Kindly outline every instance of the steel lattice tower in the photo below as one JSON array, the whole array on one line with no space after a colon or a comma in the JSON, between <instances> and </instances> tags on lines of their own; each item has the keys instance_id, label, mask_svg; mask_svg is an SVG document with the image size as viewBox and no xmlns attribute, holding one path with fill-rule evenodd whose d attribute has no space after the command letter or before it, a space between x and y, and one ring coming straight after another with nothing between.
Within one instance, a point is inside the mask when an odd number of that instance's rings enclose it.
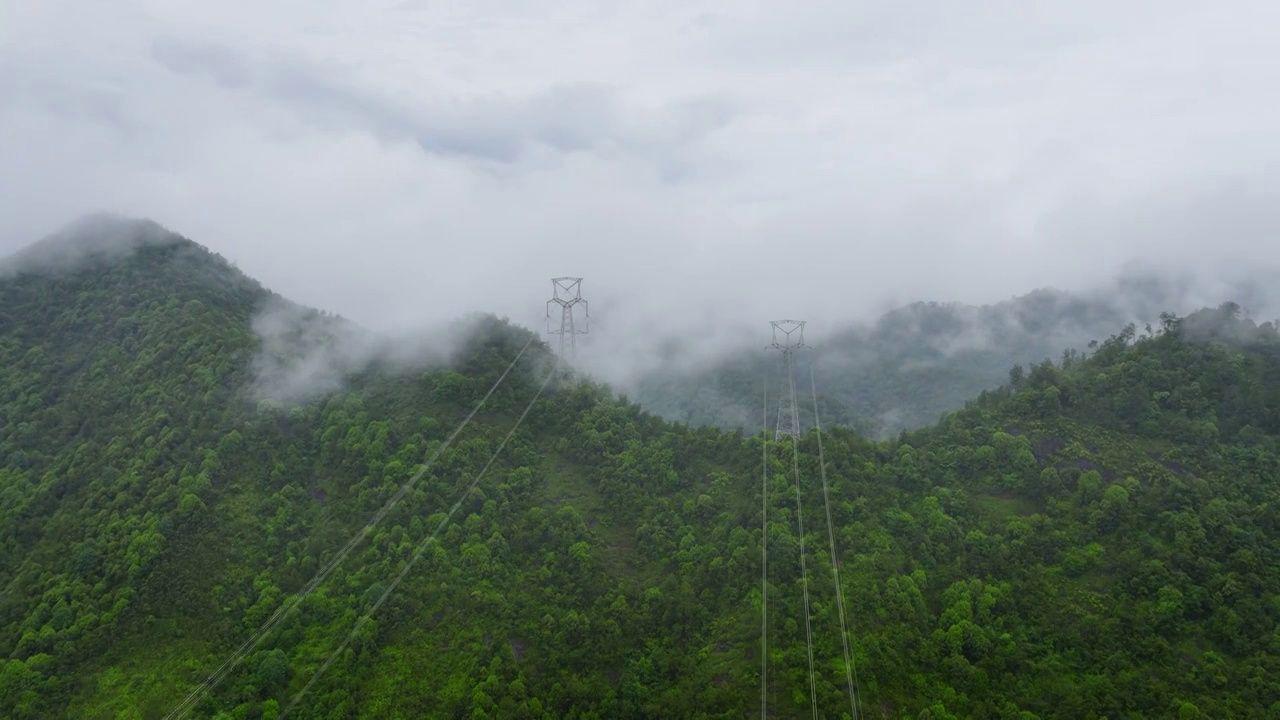
<instances>
[{"instance_id":1,"label":"steel lattice tower","mask_svg":"<svg viewBox=\"0 0 1280 720\"><path fill-rule=\"evenodd\" d=\"M797 350L806 348L803 337L804 321L789 320L771 321L773 333L773 342L770 347L782 351L784 376L778 414L775 439L800 436L800 424L794 386L794 357Z\"/></svg>"},{"instance_id":2,"label":"steel lattice tower","mask_svg":"<svg viewBox=\"0 0 1280 720\"><path fill-rule=\"evenodd\" d=\"M560 336L559 345L559 355L562 360L576 358L576 335L588 333L589 307L587 302L581 295L581 286L582 278L568 277L552 278L553 298L547 302L547 311L548 333ZM575 325L574 309L580 303L584 308L584 326L580 329ZM553 327L552 303L561 306L559 329ZM569 352L566 356L566 346Z\"/></svg>"}]
</instances>

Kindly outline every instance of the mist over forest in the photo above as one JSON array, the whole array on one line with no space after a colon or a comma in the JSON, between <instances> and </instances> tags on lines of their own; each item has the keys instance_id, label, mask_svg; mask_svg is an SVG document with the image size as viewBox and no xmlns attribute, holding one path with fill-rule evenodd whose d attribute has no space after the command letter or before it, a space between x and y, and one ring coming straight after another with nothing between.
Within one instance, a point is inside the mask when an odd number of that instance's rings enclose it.
<instances>
[{"instance_id":1,"label":"mist over forest","mask_svg":"<svg viewBox=\"0 0 1280 720\"><path fill-rule=\"evenodd\" d=\"M1280 333L1232 300L1183 314L1162 310L1150 329L1130 320L1217 289L1157 276L1118 279L1112 292L1086 296L1042 289L989 307L921 302L845 329L800 355L794 370L803 436L791 441L756 432L756 390L778 374L778 359L760 347L648 375L634 401L563 361L544 333L489 315L471 315L433 333L392 335L290 301L242 273L228 259L151 222L101 216L81 221L0 262L0 579L0 694L15 699L13 716L383 717L424 707L476 717L722 716L763 702L775 716L852 713L935 718L1175 713L1184 717L1261 716L1280 707L1280 684L1270 683L1268 633L1240 633L1241 626L1280 627L1260 598L1280 596L1259 570L1280 554L1268 529L1280 419ZM800 534L797 491L828 523ZM1267 298L1241 283L1235 294L1264 308ZM761 675L757 653L768 644L773 670ZM1217 677L1237 678L1241 691L1222 693ZM1251 593L1213 594L1235 582ZM1098 680L1101 664L1123 669Z\"/></svg>"},{"instance_id":2,"label":"mist over forest","mask_svg":"<svg viewBox=\"0 0 1280 720\"><path fill-rule=\"evenodd\" d=\"M65 0L0 8L0 571L0 715L6 720L227 720L744 718L1082 720L1280 718L1280 105L1280 4L1266 0L1027 3L671 2L314 3ZM771 321L803 322L803 345L782 353ZM552 301L557 277L581 291L567 311Z\"/></svg>"},{"instance_id":3,"label":"mist over forest","mask_svg":"<svg viewBox=\"0 0 1280 720\"><path fill-rule=\"evenodd\" d=\"M890 310L872 322L838 321L828 326L808 324L797 367L803 378L821 379L820 421L847 426L869 437L883 438L931 424L980 393L1006 384L1012 366L1031 367L1046 360L1058 361L1068 352L1082 353L1131 324L1148 332L1166 312L1182 314L1228 302L1238 302L1245 316L1264 321L1280 315L1280 273L1263 264L1216 273L1195 268L1165 272L1152 265L1131 264L1115 277L1082 290L1039 289L996 303L979 306L923 299ZM591 316L578 305L578 352L567 360L630 397L648 411L673 421L753 434L776 423L776 400L783 390L781 353L768 347L774 338L766 321L756 331L732 325L717 337L613 324L598 307ZM372 367L424 367L445 364L474 321L461 316L429 326L390 332L369 329L329 312L312 310L275 294L255 316L252 326L262 345L255 363L261 397L284 403L306 402L343 389L349 378ZM0 272L63 272L121 260L145 245L172 243L179 236L151 221L101 213L85 216L0 263ZM528 325L556 347L559 306L551 306L544 321ZM767 422L762 415L767 385L776 397ZM814 409L801 403L802 427L814 425ZM229 273L227 282L242 282L237 273Z\"/></svg>"},{"instance_id":4,"label":"mist over forest","mask_svg":"<svg viewBox=\"0 0 1280 720\"><path fill-rule=\"evenodd\" d=\"M1131 324L1149 334L1164 312L1183 314L1236 301L1245 315L1261 322L1280 318L1279 275L1263 268L1229 278L1196 277L1192 272L1172 275L1132 268L1103 287L1074 292L1041 289L994 304L982 306L922 301L892 310L873 323L849 323L832 328L806 327L809 350L800 352L800 373L821 378L828 423L839 422L875 438L929 425L982 392L1006 384L1012 366L1030 367L1048 360L1058 362L1068 352L1084 353ZM678 422L710 424L751 433L761 430L761 394L768 384L775 394L783 390L781 353L764 351L761 342L728 349L702 366L652 370L624 386L646 409ZM814 423L806 408L805 426Z\"/></svg>"}]
</instances>

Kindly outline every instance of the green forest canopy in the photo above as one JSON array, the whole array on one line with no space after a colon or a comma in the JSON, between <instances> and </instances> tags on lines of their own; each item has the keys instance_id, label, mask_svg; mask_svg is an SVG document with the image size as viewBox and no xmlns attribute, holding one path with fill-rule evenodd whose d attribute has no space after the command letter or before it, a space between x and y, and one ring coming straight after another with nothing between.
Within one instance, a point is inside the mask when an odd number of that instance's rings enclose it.
<instances>
[{"instance_id":1,"label":"green forest canopy","mask_svg":"<svg viewBox=\"0 0 1280 720\"><path fill-rule=\"evenodd\" d=\"M1269 717L1280 711L1277 473L1280 468L1280 338L1272 324L1255 325L1229 306L1165 320L1149 335L1126 327L1094 350L1010 372L1008 382L930 427L881 443L835 428L823 438L862 714L866 717L991 718ZM255 316L272 295L196 245L175 239L143 246L127 258L73 271L20 273L0 280L0 692L10 717L163 717L326 564L454 428L527 341L527 332L490 317L448 366L406 371L368 369L325 398L294 406L259 402L254 390ZM396 592L302 700L292 717L741 717L759 708L762 438L669 424L590 381L562 383L538 401L495 467ZM314 594L195 707L196 717L276 717L356 624L488 458L540 382L542 345L424 478ZM810 715L789 447L769 442L769 712L778 718ZM799 442L819 706L829 718L848 714L813 432Z\"/></svg>"},{"instance_id":2,"label":"green forest canopy","mask_svg":"<svg viewBox=\"0 0 1280 720\"><path fill-rule=\"evenodd\" d=\"M990 305L973 306L956 303L918 302L888 312L873 324L810 328L808 348L797 354L798 370L807 379L811 365L817 378L822 420L849 426L865 436L883 439L936 423L945 413L959 409L980 393L1004 385L1011 365L1033 365L1112 334L1130 322L1156 324L1162 312L1195 310L1188 278L1132 271L1089 293L1043 289ZM664 365L640 376L633 395L645 409L666 418L695 425L709 424L753 434L759 431L762 377L778 383L779 353L762 353L754 341L751 348L725 352L718 360L682 371ZM1274 306L1266 289L1278 283L1252 278L1233 282L1230 286L1254 307ZM814 426L807 409L800 414L803 427Z\"/></svg>"}]
</instances>

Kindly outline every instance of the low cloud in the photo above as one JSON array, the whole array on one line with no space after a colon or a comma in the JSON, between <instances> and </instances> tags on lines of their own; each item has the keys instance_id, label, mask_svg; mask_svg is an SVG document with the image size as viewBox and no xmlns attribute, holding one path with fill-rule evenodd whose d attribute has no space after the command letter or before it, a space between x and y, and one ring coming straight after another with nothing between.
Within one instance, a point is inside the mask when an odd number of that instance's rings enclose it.
<instances>
[{"instance_id":1,"label":"low cloud","mask_svg":"<svg viewBox=\"0 0 1280 720\"><path fill-rule=\"evenodd\" d=\"M252 390L255 398L286 406L304 404L349 388L354 377L369 371L397 374L459 366L478 344L496 338L495 334L512 330L503 320L490 315L472 314L441 325L391 333L369 330L345 319L299 305L278 297L272 297L261 307L252 320L252 328L262 344L253 359L254 383ZM525 366L531 361L544 372L551 370L537 358L546 358L536 351L527 353ZM514 351L508 361L515 361Z\"/></svg>"},{"instance_id":2,"label":"low cloud","mask_svg":"<svg viewBox=\"0 0 1280 720\"><path fill-rule=\"evenodd\" d=\"M105 212L83 216L8 257L0 257L0 277L22 273L60 274L76 272L95 265L116 262L126 259L142 247L169 244L181 241L172 232L152 221L125 217Z\"/></svg>"},{"instance_id":3,"label":"low cloud","mask_svg":"<svg viewBox=\"0 0 1280 720\"><path fill-rule=\"evenodd\" d=\"M353 324L283 300L272 300L254 317L252 327L262 344L254 359L255 393L258 398L288 404L306 401L342 389L350 376L366 368L383 348L379 338Z\"/></svg>"},{"instance_id":4,"label":"low cloud","mask_svg":"<svg viewBox=\"0 0 1280 720\"><path fill-rule=\"evenodd\" d=\"M1219 11L1189 0L1125 4L1083 0L1051 9L1027 3L889 5L819 2L804 5L671 2L603 6L571 0L554 13L528 3L349 5L317 2L302 23L293 11L236 0L216 4L178 0L162 4L25 3L7 16L0 38L0 166L19 169L0 197L0 253L11 252L90 207L153 219L223 254L276 293L394 336L482 310L541 331L549 277L583 275L595 322L580 348L578 364L621 385L659 369L697 370L730 353L763 353L771 318L808 319L814 346L831 343L845 327L874 324L883 312L923 299L987 306L1037 287L1102 291L1134 258L1165 262L1171 271L1221 264L1253 269L1276 245L1280 107L1265 89L1277 84L1276 3L1248 0ZM995 330L980 324L958 330L936 348L945 355L984 345ZM1266 306L1240 300L1255 315Z\"/></svg>"}]
</instances>

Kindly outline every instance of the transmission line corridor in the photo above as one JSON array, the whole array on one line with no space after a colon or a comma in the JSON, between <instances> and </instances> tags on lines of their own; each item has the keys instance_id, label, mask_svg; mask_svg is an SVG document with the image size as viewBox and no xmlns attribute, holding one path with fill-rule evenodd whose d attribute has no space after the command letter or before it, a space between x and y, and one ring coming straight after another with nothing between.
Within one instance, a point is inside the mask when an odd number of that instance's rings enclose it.
<instances>
[{"instance_id":1,"label":"transmission line corridor","mask_svg":"<svg viewBox=\"0 0 1280 720\"><path fill-rule=\"evenodd\" d=\"M775 402L776 414L773 437L769 437L771 414L769 376L765 375L761 398L764 435L761 448L760 643L760 717L767 717L778 698L779 678L786 682L788 667L774 667L792 652L785 649L795 636L795 626L789 618L774 652L784 652L777 659L770 653L770 571L778 568L770 559L771 503L792 494L796 523L779 523L771 529L785 542L779 548L789 560L798 558L800 595L809 711L816 720L829 703L830 687L823 664L823 685L820 693L818 653L814 642L824 631L815 633L807 539L803 513L806 489L801 469L802 439L795 361L797 351L804 348L803 321L775 321L773 348L782 351L782 372ZM222 682L292 614L294 610L332 576L355 549L439 461L522 360L536 338L532 335L485 393L447 437L382 506L299 591L293 594L165 717L182 719ZM371 604L367 599L352 626L314 668L304 684L294 692L279 718L289 717L299 710L318 682L344 654L450 524L459 510L478 488L573 352L573 346L563 341L576 330L566 319L562 325L560 353L553 354L550 370L478 472L470 478L442 518L429 533L421 537L385 588L367 573L359 581L367 598L378 592ZM818 403L816 375L810 362L810 390L816 439L818 473L821 483L843 664L844 679L852 720L860 720L861 706L839 564ZM787 606L787 602L772 609L774 623ZM793 697L798 706L801 696L797 686L795 693L783 692L781 698ZM789 460L776 455L789 439ZM787 580L773 590L794 587L794 580ZM770 489L774 477L779 485ZM794 666L799 672L798 656Z\"/></svg>"},{"instance_id":2,"label":"transmission line corridor","mask_svg":"<svg viewBox=\"0 0 1280 720\"><path fill-rule=\"evenodd\" d=\"M559 369L561 363L557 359L534 395L482 468L462 492L447 514L430 534L419 543L410 559L406 562L392 582L381 594L371 608L360 617L346 638L328 657L291 701L280 716L281 720L289 715L316 682L326 671L399 585L430 545L450 522L457 511L485 477L493 464L524 421Z\"/></svg>"},{"instance_id":3,"label":"transmission line corridor","mask_svg":"<svg viewBox=\"0 0 1280 720\"><path fill-rule=\"evenodd\" d=\"M778 406L774 440L779 443L785 438L790 440L792 481L794 485L796 517L796 538L799 548L799 561L805 648L807 662L810 709L814 718L820 717L807 557L803 512L803 488L800 469L800 422L795 381L795 353L806 347L803 337L804 321L785 320L773 322L774 342L770 347L782 351L781 376L782 391ZM822 434L815 369L809 362L810 389L817 453L818 474L821 480L822 492L843 664L844 685L847 689L850 717L859 720L861 712L856 666L850 642L850 634L841 579ZM761 717L768 717L768 674L768 535L769 491L768 384L766 376L763 398L765 429L761 459L763 470L762 484L761 593Z\"/></svg>"},{"instance_id":4,"label":"transmission line corridor","mask_svg":"<svg viewBox=\"0 0 1280 720\"><path fill-rule=\"evenodd\" d=\"M166 720L175 720L186 716L206 693L216 687L285 619L333 573L352 551L386 516L408 493L453 443L517 365L537 337L531 335L514 358L476 405L418 470L403 483L397 491L374 515L302 589L286 601L205 680L194 689L166 716Z\"/></svg>"}]
</instances>

